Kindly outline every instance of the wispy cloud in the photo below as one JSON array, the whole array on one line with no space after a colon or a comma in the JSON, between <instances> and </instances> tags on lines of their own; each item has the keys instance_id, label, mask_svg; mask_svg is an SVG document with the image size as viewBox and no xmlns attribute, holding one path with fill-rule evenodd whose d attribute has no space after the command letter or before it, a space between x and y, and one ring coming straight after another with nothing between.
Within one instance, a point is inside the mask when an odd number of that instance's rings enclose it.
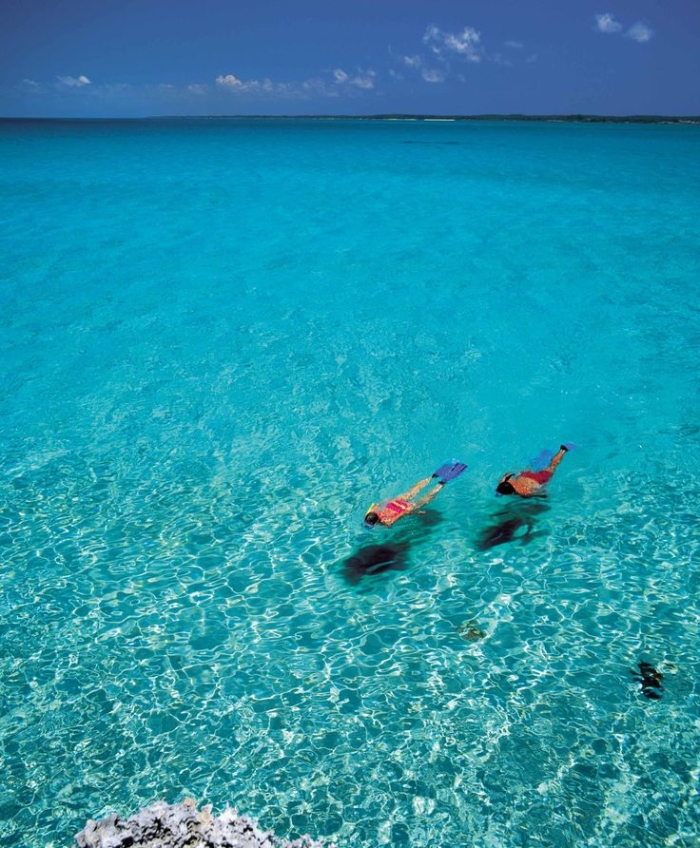
<instances>
[{"instance_id":1,"label":"wispy cloud","mask_svg":"<svg viewBox=\"0 0 700 848\"><path fill-rule=\"evenodd\" d=\"M465 27L461 33L453 33L444 31L432 23L427 29L423 37L423 41L436 56L442 57L446 54L458 55L472 62L477 62L481 61L483 51L480 44L480 33L470 27Z\"/></svg>"},{"instance_id":2,"label":"wispy cloud","mask_svg":"<svg viewBox=\"0 0 700 848\"><path fill-rule=\"evenodd\" d=\"M417 54L405 55L400 57L403 64L410 69L419 72L422 79L427 82L432 83L441 83L445 81L446 77L445 71L426 65L426 61L424 57ZM391 75L396 77L396 73Z\"/></svg>"},{"instance_id":3,"label":"wispy cloud","mask_svg":"<svg viewBox=\"0 0 700 848\"><path fill-rule=\"evenodd\" d=\"M254 90L260 87L260 82L257 80L249 80L245 81L232 74L218 75L215 81L216 85L232 91L242 92Z\"/></svg>"},{"instance_id":4,"label":"wispy cloud","mask_svg":"<svg viewBox=\"0 0 700 848\"><path fill-rule=\"evenodd\" d=\"M34 98L43 97L50 93L55 93L60 86L54 81L48 85L44 82L40 82L32 78L23 78L14 88L20 95Z\"/></svg>"},{"instance_id":5,"label":"wispy cloud","mask_svg":"<svg viewBox=\"0 0 700 848\"><path fill-rule=\"evenodd\" d=\"M371 71L364 75L359 75L350 80L350 83L358 88L367 90L375 88L375 75L373 71Z\"/></svg>"},{"instance_id":6,"label":"wispy cloud","mask_svg":"<svg viewBox=\"0 0 700 848\"><path fill-rule=\"evenodd\" d=\"M433 69L424 69L421 74L422 78L427 82L432 83L440 83L444 82L445 78L444 74L441 71Z\"/></svg>"},{"instance_id":7,"label":"wispy cloud","mask_svg":"<svg viewBox=\"0 0 700 848\"><path fill-rule=\"evenodd\" d=\"M243 80L232 74L219 75L215 80L215 84L219 89L238 94L271 95L277 95L285 97L299 93L302 86L283 82L275 82L268 78Z\"/></svg>"},{"instance_id":8,"label":"wispy cloud","mask_svg":"<svg viewBox=\"0 0 700 848\"><path fill-rule=\"evenodd\" d=\"M425 49L422 53L390 53L402 67L416 72L425 82L440 83L452 78L464 82L466 78L457 65L461 61L471 63L490 62L507 67L533 62L537 58L534 54L528 56L524 55L525 43L514 39L503 42L507 52L488 50L482 41L481 33L469 25L455 32L443 29L435 24L429 24L421 38ZM404 78L394 73L389 73L394 78Z\"/></svg>"},{"instance_id":9,"label":"wispy cloud","mask_svg":"<svg viewBox=\"0 0 700 848\"><path fill-rule=\"evenodd\" d=\"M654 33L650 27L640 21L630 27L625 34L625 36L632 39L640 43L646 43L653 37Z\"/></svg>"},{"instance_id":10,"label":"wispy cloud","mask_svg":"<svg viewBox=\"0 0 700 848\"><path fill-rule=\"evenodd\" d=\"M357 88L366 90L373 89L375 85L376 76L376 72L373 70L364 71L360 70L357 74L351 75L341 68L338 68L333 71L333 76L336 84L352 86Z\"/></svg>"},{"instance_id":11,"label":"wispy cloud","mask_svg":"<svg viewBox=\"0 0 700 848\"><path fill-rule=\"evenodd\" d=\"M608 13L595 15L595 30L605 34L621 34L624 28L622 23L616 20L612 14ZM624 36L640 43L645 43L651 40L654 35L654 31L646 24L639 20L631 26L624 32Z\"/></svg>"},{"instance_id":12,"label":"wispy cloud","mask_svg":"<svg viewBox=\"0 0 700 848\"><path fill-rule=\"evenodd\" d=\"M377 78L375 70L359 71L352 75L338 68L332 81L321 76L298 81L282 82L267 78L253 79L241 78L232 73L221 74L210 83L198 82L176 85L167 82L139 85L120 83L103 83L95 84L85 75L56 77L48 82L25 78L16 87L24 96L45 97L59 95L63 98L70 96L76 102L89 100L94 103L122 103L127 96L146 108L157 108L158 104L167 103L169 109L180 102L183 109L190 108L195 101L205 103L208 98L221 102L221 98L239 97L251 102L266 100L302 101L317 98L336 98L340 96L360 96L362 92L373 89Z\"/></svg>"},{"instance_id":13,"label":"wispy cloud","mask_svg":"<svg viewBox=\"0 0 700 848\"><path fill-rule=\"evenodd\" d=\"M59 85L69 88L80 88L86 86L91 85L91 81L86 75L80 75L79 77L67 76L58 76L57 79Z\"/></svg>"},{"instance_id":14,"label":"wispy cloud","mask_svg":"<svg viewBox=\"0 0 700 848\"><path fill-rule=\"evenodd\" d=\"M601 14L596 14L595 17L596 24L595 29L599 32L607 34L611 34L616 33L622 30L622 24L617 21L611 13L603 13Z\"/></svg>"},{"instance_id":15,"label":"wispy cloud","mask_svg":"<svg viewBox=\"0 0 700 848\"><path fill-rule=\"evenodd\" d=\"M332 76L332 82L319 78L310 78L302 81L280 82L269 79L241 79L232 74L221 75L215 79L216 89L236 95L247 95L268 98L273 97L290 100L302 100L314 97L338 97L341 91L357 93L357 89L370 89L374 87L376 74L373 70L351 75L341 68L336 68L330 72Z\"/></svg>"}]
</instances>

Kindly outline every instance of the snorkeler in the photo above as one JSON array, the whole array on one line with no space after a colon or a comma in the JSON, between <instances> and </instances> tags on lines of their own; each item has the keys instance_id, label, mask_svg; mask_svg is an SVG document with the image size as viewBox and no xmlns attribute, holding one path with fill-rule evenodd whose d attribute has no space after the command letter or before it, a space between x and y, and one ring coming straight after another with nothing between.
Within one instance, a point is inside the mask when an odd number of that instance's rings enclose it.
<instances>
[{"instance_id":1,"label":"snorkeler","mask_svg":"<svg viewBox=\"0 0 700 848\"><path fill-rule=\"evenodd\" d=\"M443 465L432 474L433 475L418 482L406 492L384 503L372 504L365 515L364 522L366 526L371 527L377 524L390 527L399 519L407 515L418 511L433 499L447 482L460 475L467 467L464 463L454 462ZM440 478L436 486L418 500L414 500L417 494L429 484L434 478Z\"/></svg>"},{"instance_id":2,"label":"snorkeler","mask_svg":"<svg viewBox=\"0 0 700 848\"><path fill-rule=\"evenodd\" d=\"M561 444L559 451L553 457L550 451L543 451L538 460L533 461L533 465L538 465L541 458L546 456L547 465L537 470L525 470L516 474L510 473L503 476L496 487L497 495L517 495L523 498L539 497L543 498L547 496L544 488L551 479L564 454L574 447L573 443Z\"/></svg>"}]
</instances>

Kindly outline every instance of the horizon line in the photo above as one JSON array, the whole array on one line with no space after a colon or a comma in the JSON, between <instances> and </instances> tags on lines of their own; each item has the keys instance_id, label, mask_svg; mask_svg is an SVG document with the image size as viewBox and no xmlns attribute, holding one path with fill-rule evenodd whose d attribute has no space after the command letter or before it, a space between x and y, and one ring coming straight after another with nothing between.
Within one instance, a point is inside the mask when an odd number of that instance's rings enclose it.
<instances>
[{"instance_id":1,"label":"horizon line","mask_svg":"<svg viewBox=\"0 0 700 848\"><path fill-rule=\"evenodd\" d=\"M635 113L616 115L607 115L596 113L567 112L563 113L528 113L512 112L472 113L385 112L368 114L342 114L320 113L282 114L260 113L249 114L235 113L215 113L203 115L176 115L106 116L0 116L0 121L127 121L150 120L200 120L223 119L305 119L328 120L433 120L454 121L483 120L520 120L524 121L553 120L612 122L621 121L649 122L670 121L700 122L700 115L669 115L649 113Z\"/></svg>"}]
</instances>

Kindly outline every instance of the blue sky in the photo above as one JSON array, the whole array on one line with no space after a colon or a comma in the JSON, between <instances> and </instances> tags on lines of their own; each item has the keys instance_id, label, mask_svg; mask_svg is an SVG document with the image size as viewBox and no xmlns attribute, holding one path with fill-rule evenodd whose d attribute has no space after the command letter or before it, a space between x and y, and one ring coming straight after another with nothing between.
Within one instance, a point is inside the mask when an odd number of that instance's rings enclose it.
<instances>
[{"instance_id":1,"label":"blue sky","mask_svg":"<svg viewBox=\"0 0 700 848\"><path fill-rule=\"evenodd\" d=\"M542 114L594 113L604 115L651 114L700 115L700 0L365 0L43 0L1 0L0 5L0 116L119 116L233 114L372 114L394 112L449 114L511 113Z\"/></svg>"}]
</instances>

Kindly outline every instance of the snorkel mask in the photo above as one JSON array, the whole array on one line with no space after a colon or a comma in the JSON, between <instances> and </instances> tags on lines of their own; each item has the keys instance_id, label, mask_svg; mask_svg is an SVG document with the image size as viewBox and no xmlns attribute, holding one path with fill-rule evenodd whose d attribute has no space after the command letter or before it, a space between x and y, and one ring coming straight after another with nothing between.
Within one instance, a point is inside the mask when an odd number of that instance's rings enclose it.
<instances>
[{"instance_id":1,"label":"snorkel mask","mask_svg":"<svg viewBox=\"0 0 700 848\"><path fill-rule=\"evenodd\" d=\"M374 503L368 508L365 514L363 523L366 528L370 529L376 525L379 521L379 515L374 511L378 504Z\"/></svg>"},{"instance_id":2,"label":"snorkel mask","mask_svg":"<svg viewBox=\"0 0 700 848\"><path fill-rule=\"evenodd\" d=\"M509 481L515 474L509 473L501 480L496 488L496 494L498 497L506 495L511 495L515 493L515 489Z\"/></svg>"}]
</instances>

